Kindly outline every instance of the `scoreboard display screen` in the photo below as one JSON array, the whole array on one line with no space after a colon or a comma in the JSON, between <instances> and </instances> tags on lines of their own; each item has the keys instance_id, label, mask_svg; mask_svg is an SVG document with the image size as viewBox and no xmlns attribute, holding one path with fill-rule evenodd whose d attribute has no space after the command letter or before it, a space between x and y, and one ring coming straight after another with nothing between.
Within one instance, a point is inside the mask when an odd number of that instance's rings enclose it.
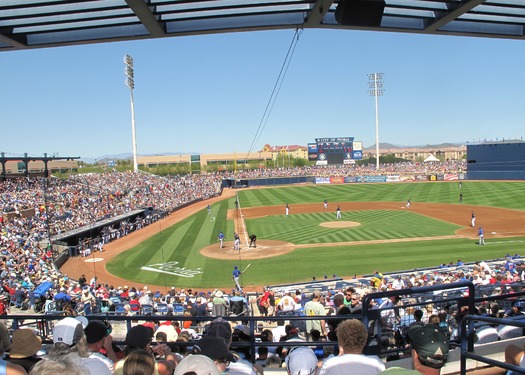
<instances>
[{"instance_id":1,"label":"scoreboard display screen","mask_svg":"<svg viewBox=\"0 0 525 375\"><path fill-rule=\"evenodd\" d=\"M334 137L332 138L316 138L314 143L308 143L308 152L309 160L314 161L319 165L346 164L353 164L356 155L361 155L362 142L354 142L354 137ZM356 146L360 148L356 154Z\"/></svg>"}]
</instances>

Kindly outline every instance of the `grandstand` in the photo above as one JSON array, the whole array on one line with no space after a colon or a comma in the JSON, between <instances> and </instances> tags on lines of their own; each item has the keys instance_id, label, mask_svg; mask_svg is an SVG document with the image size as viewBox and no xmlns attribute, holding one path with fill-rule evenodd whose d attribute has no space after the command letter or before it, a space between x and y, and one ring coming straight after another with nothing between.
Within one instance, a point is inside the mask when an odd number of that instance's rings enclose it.
<instances>
[{"instance_id":1,"label":"grandstand","mask_svg":"<svg viewBox=\"0 0 525 375\"><path fill-rule=\"evenodd\" d=\"M521 339L523 327L520 316L512 318L508 316L513 305L521 306L524 266L518 254L504 258L474 263L444 264L438 267L411 269L397 272L344 278L336 277L283 285L270 285L268 289L278 295L286 290L299 290L297 311L291 316L259 317L255 293L246 293L247 303L240 320L238 313L225 317L233 322L246 324L250 328L249 340L242 344L255 360L255 347L260 345L260 324L273 328L277 320L285 320L302 328L304 321L314 318L301 316L301 308L314 290L320 290L325 300L326 313L333 313L333 296L351 287L360 293L366 306L386 298L396 298L396 305L363 310L362 314L346 316L361 319L371 330L366 352L378 355L386 361L387 367L397 365L408 366L401 327L396 322L392 325L377 317L394 315L401 320L411 308L423 309L429 313L444 313L454 349L449 355L450 361L441 373L466 372L467 368L486 367L485 359L503 361L502 347ZM53 181L50 185L50 199L45 197L43 180L8 180L0 185L3 211L15 215L3 216L1 246L5 258L3 280L5 294L9 296L12 312L6 318L13 321L12 330L24 325L33 328L48 342L51 338L48 322L53 322L67 314L83 314L82 304L65 307L52 300L64 286L70 295L78 295L82 287L55 267L59 254L47 247L48 231L55 230L51 239L83 231L83 227L107 227L108 220L126 221L129 214L150 214L156 203L168 196L172 205L161 207L172 211L195 202L219 194L224 175L192 176L191 180L181 177L169 179L146 175L113 173L99 176L79 176L67 181ZM122 343L124 334L134 321L160 321L175 319L181 325L191 320L190 328L198 334L202 322L214 317L184 316L184 311L199 298L203 298L213 312L213 297L217 291L201 292L193 296L189 290L156 291L153 303L140 303L134 312L125 306L136 306L127 293L148 294L143 290L99 284L96 278L82 282L89 284L98 300L93 316L110 321L115 328L116 343ZM113 232L96 233L106 241L115 241L126 235L124 226ZM492 317L484 311L493 303L498 303L497 317ZM406 165L387 167L395 171L410 171ZM395 280L402 280L404 284L400 289L394 288ZM303 172L297 170L280 170L286 175ZM43 292L37 288L45 283L50 286ZM192 191L200 191L198 195L184 191L186 187ZM9 272L7 266L16 268L19 272ZM424 172L411 170L413 174L420 175ZM327 349L334 344L327 341ZM32 209L35 216L27 215ZM498 319L496 324L489 319ZM154 224L154 220L143 224Z\"/></svg>"}]
</instances>

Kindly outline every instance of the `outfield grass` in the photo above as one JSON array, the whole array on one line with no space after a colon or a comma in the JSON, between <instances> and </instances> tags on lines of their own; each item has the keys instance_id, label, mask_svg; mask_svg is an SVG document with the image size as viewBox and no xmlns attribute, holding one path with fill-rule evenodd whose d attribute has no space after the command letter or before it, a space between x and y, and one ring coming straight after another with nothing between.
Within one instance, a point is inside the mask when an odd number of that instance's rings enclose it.
<instances>
[{"instance_id":1,"label":"outfield grass","mask_svg":"<svg viewBox=\"0 0 525 375\"><path fill-rule=\"evenodd\" d=\"M385 272L435 266L457 260L471 261L501 257L508 253L521 253L525 238L508 238L490 242L486 247L476 246L474 241L466 239L438 240L382 244L302 248L282 256L256 260L221 260L202 257L199 252L202 247L216 242L217 234L222 230L230 241L234 223L226 220L226 211L233 208L235 197L212 205L214 220L203 210L180 223L164 230L144 243L112 259L106 266L111 273L139 284L201 288L232 287L231 272L235 264L242 269L251 264L243 279L244 285L260 285L311 280L314 275L318 279L328 275L348 276L366 274L378 270ZM242 207L266 206L305 203L320 203L326 198L330 203L349 201L405 201L410 197L413 203L422 202L457 204L459 192L464 194L464 204L481 205L525 210L525 197L522 193L525 182L470 182L466 181L460 191L456 183L351 184L331 186L309 186L240 190L238 197ZM351 215L358 215L362 226L353 228L339 229L322 228L317 225L322 221L333 221L333 213L291 215L288 219L280 215L248 220L248 224L260 238L277 239L294 243L319 243L391 238L431 236L451 234L458 227L409 212L376 210L350 213L345 212L345 220L352 220ZM177 261L164 269L184 276L140 270L142 266L164 264ZM294 224L286 228L283 222ZM330 219L325 219L323 215L330 215Z\"/></svg>"}]
</instances>

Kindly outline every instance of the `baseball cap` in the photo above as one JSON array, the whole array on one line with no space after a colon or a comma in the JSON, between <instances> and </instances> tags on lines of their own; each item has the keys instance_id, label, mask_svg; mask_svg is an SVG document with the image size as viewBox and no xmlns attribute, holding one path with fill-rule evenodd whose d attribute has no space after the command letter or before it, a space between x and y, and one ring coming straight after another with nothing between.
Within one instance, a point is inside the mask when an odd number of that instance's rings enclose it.
<instances>
[{"instance_id":1,"label":"baseball cap","mask_svg":"<svg viewBox=\"0 0 525 375\"><path fill-rule=\"evenodd\" d=\"M232 328L229 322L219 317L211 322L210 324L205 327L205 336L218 337L223 338L228 346L231 341L232 337Z\"/></svg>"},{"instance_id":2,"label":"baseball cap","mask_svg":"<svg viewBox=\"0 0 525 375\"><path fill-rule=\"evenodd\" d=\"M422 326L414 326L407 331L407 335L410 340L412 347L417 353L421 363L426 366L438 369L442 367L446 364L448 354L450 347L449 340L446 335L439 330L437 326L429 324Z\"/></svg>"},{"instance_id":3,"label":"baseball cap","mask_svg":"<svg viewBox=\"0 0 525 375\"><path fill-rule=\"evenodd\" d=\"M223 339L219 337L215 337L205 336L200 340L193 346L195 353L203 355L213 360L227 360L231 362L236 362L237 358L233 354L229 352L228 347L226 343Z\"/></svg>"},{"instance_id":4,"label":"baseball cap","mask_svg":"<svg viewBox=\"0 0 525 375\"><path fill-rule=\"evenodd\" d=\"M103 321L97 320L91 320L87 326L84 330L86 337L88 343L90 344L98 342L104 338L107 334L107 327Z\"/></svg>"},{"instance_id":5,"label":"baseball cap","mask_svg":"<svg viewBox=\"0 0 525 375\"><path fill-rule=\"evenodd\" d=\"M321 291L320 291L316 289L316 290L313 291L312 296L315 298L317 298L321 296Z\"/></svg>"},{"instance_id":6,"label":"baseball cap","mask_svg":"<svg viewBox=\"0 0 525 375\"><path fill-rule=\"evenodd\" d=\"M221 373L213 361L209 358L203 355L190 355L182 359L182 361L178 363L175 369L174 375L181 375L192 372L201 375L221 375Z\"/></svg>"},{"instance_id":7,"label":"baseball cap","mask_svg":"<svg viewBox=\"0 0 525 375\"><path fill-rule=\"evenodd\" d=\"M290 351L285 360L288 370L289 374L294 375L310 374L314 374L317 369L318 365L318 361L316 356L314 352L311 348L307 347L295 347Z\"/></svg>"},{"instance_id":8,"label":"baseball cap","mask_svg":"<svg viewBox=\"0 0 525 375\"><path fill-rule=\"evenodd\" d=\"M71 346L77 343L83 338L84 334L82 323L78 320L74 318L70 317L66 317L60 321L54 326L53 331L53 343L64 343Z\"/></svg>"},{"instance_id":9,"label":"baseball cap","mask_svg":"<svg viewBox=\"0 0 525 375\"><path fill-rule=\"evenodd\" d=\"M133 327L127 332L125 341L126 345L132 347L142 349L146 347L151 341L152 335L152 330L149 328L142 325L138 325Z\"/></svg>"},{"instance_id":10,"label":"baseball cap","mask_svg":"<svg viewBox=\"0 0 525 375\"><path fill-rule=\"evenodd\" d=\"M335 294L332 298L332 300L337 300L335 299L344 300L344 295L342 293L339 293Z\"/></svg>"}]
</instances>

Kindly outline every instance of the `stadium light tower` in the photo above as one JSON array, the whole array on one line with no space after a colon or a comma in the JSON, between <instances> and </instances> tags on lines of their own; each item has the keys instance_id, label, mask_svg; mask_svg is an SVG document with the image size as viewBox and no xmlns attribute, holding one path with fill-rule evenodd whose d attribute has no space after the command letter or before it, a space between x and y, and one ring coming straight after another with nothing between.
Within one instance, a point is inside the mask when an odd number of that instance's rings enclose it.
<instances>
[{"instance_id":1,"label":"stadium light tower","mask_svg":"<svg viewBox=\"0 0 525 375\"><path fill-rule=\"evenodd\" d=\"M125 71L126 77L125 84L129 87L130 91L131 111L132 133L132 142L133 164L133 169L136 173L138 170L138 159L137 155L136 132L135 124L134 103L134 97L133 93L134 87L134 81L133 58L129 55L124 55L124 62L126 65Z\"/></svg>"},{"instance_id":2,"label":"stadium light tower","mask_svg":"<svg viewBox=\"0 0 525 375\"><path fill-rule=\"evenodd\" d=\"M382 96L384 91L383 86L383 73L372 73L368 74L369 82L369 92L370 96L375 96L375 115L376 121L375 125L376 131L376 170L379 170L379 132L378 109L378 96Z\"/></svg>"}]
</instances>

